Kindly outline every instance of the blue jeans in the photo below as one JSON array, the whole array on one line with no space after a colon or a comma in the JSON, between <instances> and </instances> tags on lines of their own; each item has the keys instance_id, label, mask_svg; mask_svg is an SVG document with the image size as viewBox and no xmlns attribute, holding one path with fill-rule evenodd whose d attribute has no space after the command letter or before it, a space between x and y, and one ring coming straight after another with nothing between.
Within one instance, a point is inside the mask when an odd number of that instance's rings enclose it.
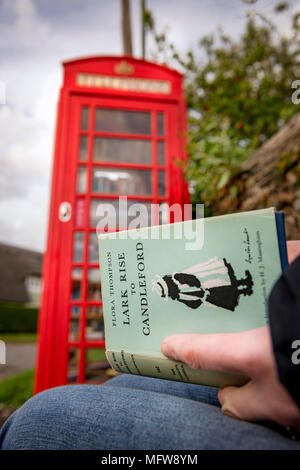
<instances>
[{"instance_id":1,"label":"blue jeans","mask_svg":"<svg viewBox=\"0 0 300 470\"><path fill-rule=\"evenodd\" d=\"M30 399L7 420L0 432L0 449L76 449L113 450L164 450L237 449L300 449L300 442L295 442L269 426L241 421L225 416L221 411L217 396L217 390L213 388L128 375L121 375L101 385L78 385L58 387L41 393Z\"/></svg>"}]
</instances>

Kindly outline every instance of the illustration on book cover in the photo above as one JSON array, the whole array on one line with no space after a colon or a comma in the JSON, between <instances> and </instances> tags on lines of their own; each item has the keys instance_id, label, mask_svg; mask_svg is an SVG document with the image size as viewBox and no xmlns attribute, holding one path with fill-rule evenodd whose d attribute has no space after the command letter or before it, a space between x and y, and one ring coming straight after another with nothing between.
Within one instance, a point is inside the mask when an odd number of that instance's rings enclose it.
<instances>
[{"instance_id":1,"label":"illustration on book cover","mask_svg":"<svg viewBox=\"0 0 300 470\"><path fill-rule=\"evenodd\" d=\"M233 312L238 305L240 296L251 296L253 293L253 279L249 270L245 270L245 277L238 279L231 264L225 258L221 259L214 257L207 261L175 273L162 276L157 273L152 281L152 291L157 293L163 300L168 301L169 298L183 303L194 310L202 305L213 307L220 307Z\"/></svg>"}]
</instances>

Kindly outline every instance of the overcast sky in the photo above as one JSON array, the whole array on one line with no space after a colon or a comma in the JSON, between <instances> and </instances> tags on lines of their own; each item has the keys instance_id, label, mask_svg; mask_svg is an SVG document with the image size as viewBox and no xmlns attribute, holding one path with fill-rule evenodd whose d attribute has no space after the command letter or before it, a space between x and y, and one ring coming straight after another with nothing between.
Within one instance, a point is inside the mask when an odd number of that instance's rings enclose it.
<instances>
[{"instance_id":1,"label":"overcast sky","mask_svg":"<svg viewBox=\"0 0 300 470\"><path fill-rule=\"evenodd\" d=\"M62 78L61 61L81 56L121 54L120 15L120 0L0 0L0 78L6 85L6 104L0 104L0 241L38 250L45 250L49 197L49 188L52 161L55 117L58 92ZM169 36L181 52L196 44L201 35L215 31L220 24L226 32L237 37L243 29L247 7L241 0L148 0L148 6L153 11L159 30L168 26ZM140 0L131 0L135 55L140 57ZM256 6L257 10L270 16L273 8L279 0L258 0ZM291 11L274 17L282 30L288 34ZM294 0L294 8L300 5L300 1Z\"/></svg>"}]
</instances>

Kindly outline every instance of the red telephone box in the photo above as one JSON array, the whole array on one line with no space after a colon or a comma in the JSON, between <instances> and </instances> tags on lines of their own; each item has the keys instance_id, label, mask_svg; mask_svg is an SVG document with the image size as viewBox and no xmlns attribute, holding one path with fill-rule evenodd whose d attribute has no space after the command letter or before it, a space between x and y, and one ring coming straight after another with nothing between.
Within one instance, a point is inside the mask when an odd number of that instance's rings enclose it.
<instances>
[{"instance_id":1,"label":"red telephone box","mask_svg":"<svg viewBox=\"0 0 300 470\"><path fill-rule=\"evenodd\" d=\"M35 392L67 383L99 382L99 365L103 359L104 335L96 226L96 206L109 200L117 206L119 195L126 195L129 203L142 201L146 204L167 202L183 204L189 202L187 186L183 179L182 170L177 161L186 161L185 146L186 111L182 87L182 75L166 67L130 57L93 57L64 62L64 78L59 100L56 133L47 247L44 260L43 277L44 287L39 322L39 341Z\"/></svg>"}]
</instances>

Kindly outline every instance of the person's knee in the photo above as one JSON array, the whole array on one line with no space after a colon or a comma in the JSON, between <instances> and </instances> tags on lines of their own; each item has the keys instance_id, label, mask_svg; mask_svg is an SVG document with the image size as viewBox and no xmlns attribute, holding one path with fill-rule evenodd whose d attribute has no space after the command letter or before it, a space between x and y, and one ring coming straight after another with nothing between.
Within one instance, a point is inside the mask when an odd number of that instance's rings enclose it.
<instances>
[{"instance_id":1,"label":"person's knee","mask_svg":"<svg viewBox=\"0 0 300 470\"><path fill-rule=\"evenodd\" d=\"M66 416L72 414L72 409L78 406L78 401L74 396L74 391L76 393L76 386L61 386L44 391L30 398L24 405L14 412L4 424L0 433L0 448L20 448L17 446L22 445L22 448L26 448L26 440L31 436L39 434L42 435L44 430L48 430L50 435L51 429L57 428L61 422L63 422Z\"/></svg>"},{"instance_id":2,"label":"person's knee","mask_svg":"<svg viewBox=\"0 0 300 470\"><path fill-rule=\"evenodd\" d=\"M22 415L30 417L42 419L50 413L60 413L65 407L65 402L70 400L71 390L71 386L61 386L46 390L37 394L32 397L20 408L19 408L15 414L17 416Z\"/></svg>"}]
</instances>

